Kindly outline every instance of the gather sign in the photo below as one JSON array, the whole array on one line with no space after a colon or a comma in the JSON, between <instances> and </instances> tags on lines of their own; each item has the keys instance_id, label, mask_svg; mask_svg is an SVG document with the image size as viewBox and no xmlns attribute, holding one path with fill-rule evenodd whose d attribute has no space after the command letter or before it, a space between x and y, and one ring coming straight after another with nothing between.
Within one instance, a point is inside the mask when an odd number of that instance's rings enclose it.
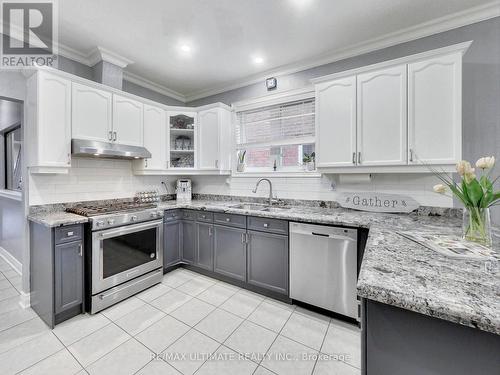
<instances>
[{"instance_id":1,"label":"gather sign","mask_svg":"<svg viewBox=\"0 0 500 375\"><path fill-rule=\"evenodd\" d=\"M370 192L360 192L356 193L339 193L338 198L338 202L341 207L365 211L376 212L405 213L411 212L420 207L420 204L411 197L393 194Z\"/></svg>"}]
</instances>

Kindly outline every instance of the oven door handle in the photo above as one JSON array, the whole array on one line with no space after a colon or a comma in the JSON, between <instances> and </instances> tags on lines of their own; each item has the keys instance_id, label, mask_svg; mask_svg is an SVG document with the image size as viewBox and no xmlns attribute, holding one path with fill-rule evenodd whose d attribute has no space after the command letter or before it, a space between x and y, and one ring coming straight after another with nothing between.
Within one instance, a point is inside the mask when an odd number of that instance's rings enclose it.
<instances>
[{"instance_id":1,"label":"oven door handle","mask_svg":"<svg viewBox=\"0 0 500 375\"><path fill-rule=\"evenodd\" d=\"M107 230L100 232L96 233L97 236L102 239L114 237L131 233L134 233L142 230L149 229L161 226L164 222L161 220L156 220L156 221L140 224L134 225L130 225L120 229L120 228L112 230Z\"/></svg>"}]
</instances>

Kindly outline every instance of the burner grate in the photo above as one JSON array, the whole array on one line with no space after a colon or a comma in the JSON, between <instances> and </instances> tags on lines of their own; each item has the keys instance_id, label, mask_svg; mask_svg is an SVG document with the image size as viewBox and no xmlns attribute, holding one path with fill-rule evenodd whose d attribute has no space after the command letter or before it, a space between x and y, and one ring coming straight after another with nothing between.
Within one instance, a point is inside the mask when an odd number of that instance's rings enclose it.
<instances>
[{"instance_id":1,"label":"burner grate","mask_svg":"<svg viewBox=\"0 0 500 375\"><path fill-rule=\"evenodd\" d=\"M156 205L152 203L145 203L129 202L127 203L119 203L104 205L78 205L66 209L67 212L74 213L79 215L88 217L106 214L118 213L122 212L146 209L156 207Z\"/></svg>"}]
</instances>

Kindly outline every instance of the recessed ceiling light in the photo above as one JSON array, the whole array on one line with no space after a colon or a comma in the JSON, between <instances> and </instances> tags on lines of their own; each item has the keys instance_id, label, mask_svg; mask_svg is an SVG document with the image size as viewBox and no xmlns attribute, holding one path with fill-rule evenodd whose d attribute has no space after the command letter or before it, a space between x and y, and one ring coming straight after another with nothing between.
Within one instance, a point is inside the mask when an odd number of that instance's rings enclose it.
<instances>
[{"instance_id":1,"label":"recessed ceiling light","mask_svg":"<svg viewBox=\"0 0 500 375\"><path fill-rule=\"evenodd\" d=\"M253 58L254 63L257 64L262 64L264 62L264 58L260 56L257 56Z\"/></svg>"},{"instance_id":2,"label":"recessed ceiling light","mask_svg":"<svg viewBox=\"0 0 500 375\"><path fill-rule=\"evenodd\" d=\"M180 47L180 49L182 52L186 52L187 53L191 51L191 47L190 46L186 44L182 44Z\"/></svg>"}]
</instances>

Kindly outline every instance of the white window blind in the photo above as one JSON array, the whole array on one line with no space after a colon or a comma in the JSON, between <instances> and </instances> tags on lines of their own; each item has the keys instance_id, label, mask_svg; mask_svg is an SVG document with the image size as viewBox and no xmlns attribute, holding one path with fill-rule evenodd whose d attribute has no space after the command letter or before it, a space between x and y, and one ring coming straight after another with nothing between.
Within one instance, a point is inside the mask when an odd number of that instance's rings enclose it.
<instances>
[{"instance_id":1,"label":"white window blind","mask_svg":"<svg viewBox=\"0 0 500 375\"><path fill-rule=\"evenodd\" d=\"M266 171L288 171L292 172L302 170L304 157L314 156L315 132L315 97L304 97L284 103L276 104L236 111L236 124L235 135L236 151L238 155L245 155L244 163L246 167L245 171L249 172Z\"/></svg>"},{"instance_id":2,"label":"white window blind","mask_svg":"<svg viewBox=\"0 0 500 375\"><path fill-rule=\"evenodd\" d=\"M313 97L308 99L291 102L238 112L236 114L236 143L237 149L245 149L252 147L270 145L277 146L293 144L315 143L315 101Z\"/></svg>"}]
</instances>

